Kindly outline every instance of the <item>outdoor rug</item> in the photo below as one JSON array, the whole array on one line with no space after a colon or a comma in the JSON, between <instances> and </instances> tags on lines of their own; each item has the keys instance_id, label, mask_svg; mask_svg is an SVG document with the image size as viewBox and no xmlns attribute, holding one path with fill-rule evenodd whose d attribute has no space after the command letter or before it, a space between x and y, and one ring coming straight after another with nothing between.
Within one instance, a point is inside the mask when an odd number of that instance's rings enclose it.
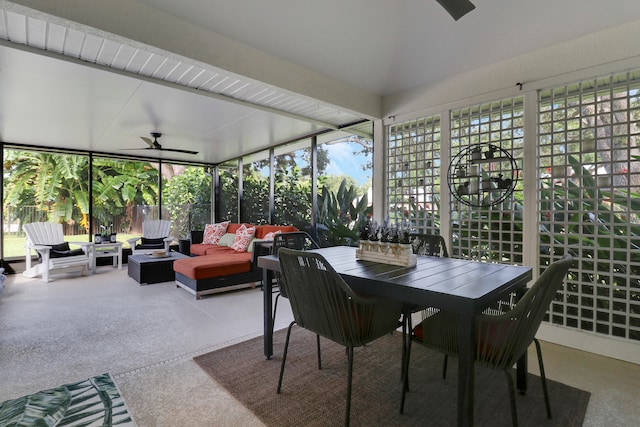
<instances>
[{"instance_id":1,"label":"outdoor rug","mask_svg":"<svg viewBox=\"0 0 640 427\"><path fill-rule=\"evenodd\" d=\"M123 426L132 427L136 425L129 413L126 405L110 374L106 373L86 380L64 385L0 403L0 426L80 426L84 427L97 426Z\"/></svg>"},{"instance_id":2,"label":"outdoor rug","mask_svg":"<svg viewBox=\"0 0 640 427\"><path fill-rule=\"evenodd\" d=\"M347 370L346 349L321 338L322 356L322 370L317 369L315 335L296 326L293 330L285 369L281 395L276 394L276 390L286 329L274 333L274 350L276 354L271 360L264 359L262 336L194 358L195 362L268 426L311 426L342 425L344 418ZM441 378L443 355L418 346L413 345L410 372L410 391L407 395L404 415L399 414L401 391L400 371L401 353L401 333L395 332L366 346L355 349L351 417L352 426L440 426L457 425L457 364L455 359L450 362L446 380ZM553 420L547 420L540 377L529 374L527 396L516 395L520 426L582 426L590 394L548 379ZM475 426L510 426L511 422L507 383L504 373L477 366L475 373Z\"/></svg>"}]
</instances>

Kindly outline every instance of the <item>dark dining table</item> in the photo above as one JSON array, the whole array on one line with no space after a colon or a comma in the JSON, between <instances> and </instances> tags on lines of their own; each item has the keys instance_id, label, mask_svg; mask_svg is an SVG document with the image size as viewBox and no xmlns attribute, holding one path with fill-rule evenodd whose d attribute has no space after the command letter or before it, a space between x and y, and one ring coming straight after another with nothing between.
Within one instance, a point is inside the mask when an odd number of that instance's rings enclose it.
<instances>
[{"instance_id":1,"label":"dark dining table","mask_svg":"<svg viewBox=\"0 0 640 427\"><path fill-rule=\"evenodd\" d=\"M473 426L474 388L474 317L493 303L513 292L522 294L526 289L526 285L532 278L532 269L528 267L500 264L483 263L469 260L423 256L418 256L416 266L408 267L360 260L356 259L356 248L341 246L312 250L321 254L354 291L392 299L418 306L434 307L458 314L458 426ZM277 256L270 255L258 257L258 266L263 269L264 353L267 360L273 356L272 326L272 292L273 272L281 270ZM523 394L526 390L526 354L518 364L517 387Z\"/></svg>"}]
</instances>

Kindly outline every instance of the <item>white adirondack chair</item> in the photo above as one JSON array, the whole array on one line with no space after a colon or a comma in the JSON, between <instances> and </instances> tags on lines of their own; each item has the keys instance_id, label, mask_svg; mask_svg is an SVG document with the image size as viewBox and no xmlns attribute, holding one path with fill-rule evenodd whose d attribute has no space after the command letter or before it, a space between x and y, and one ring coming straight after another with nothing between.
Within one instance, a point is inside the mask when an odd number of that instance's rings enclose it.
<instances>
[{"instance_id":1,"label":"white adirondack chair","mask_svg":"<svg viewBox=\"0 0 640 427\"><path fill-rule=\"evenodd\" d=\"M93 255L93 243L89 242L68 242L74 245L80 245L82 249L82 254L56 257L52 257L51 253L53 249L50 245L59 245L64 243L64 238L62 224L46 222L36 222L22 225L27 238L25 243L26 251L26 269L23 276L32 278L41 275L44 282L49 282L50 278L50 271L58 269L64 269L68 270L79 269L85 277L91 264ZM32 266L32 250L35 250L41 257L41 263Z\"/></svg>"},{"instance_id":2,"label":"white adirondack chair","mask_svg":"<svg viewBox=\"0 0 640 427\"><path fill-rule=\"evenodd\" d=\"M147 220L142 223L143 236L129 239L127 241L131 247L132 255L149 254L155 251L163 250L168 254L170 244L174 239L170 235L172 222L169 220ZM148 242L147 239L151 239L158 240L155 242ZM141 240L140 244L135 243L139 240Z\"/></svg>"}]
</instances>

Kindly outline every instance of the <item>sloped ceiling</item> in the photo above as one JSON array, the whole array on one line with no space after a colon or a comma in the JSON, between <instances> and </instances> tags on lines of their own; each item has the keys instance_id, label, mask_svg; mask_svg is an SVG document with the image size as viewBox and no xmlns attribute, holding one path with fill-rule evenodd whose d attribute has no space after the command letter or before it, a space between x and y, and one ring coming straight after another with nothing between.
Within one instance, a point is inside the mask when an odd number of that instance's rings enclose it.
<instances>
[{"instance_id":1,"label":"sloped ceiling","mask_svg":"<svg viewBox=\"0 0 640 427\"><path fill-rule=\"evenodd\" d=\"M218 0L122 0L0 1L0 139L4 142L122 154L121 150L147 146L138 138L156 130L164 134L160 141L164 146L199 151L197 156L147 150L132 153L168 159L217 163L317 132L340 129L351 124L382 117L382 98L430 85L450 76L634 20L640 15L640 1L619 0L614 4L594 0L534 1L475 0L476 9L456 22L433 0L328 0L312 3L293 0L246 0L233 2Z\"/></svg>"}]
</instances>

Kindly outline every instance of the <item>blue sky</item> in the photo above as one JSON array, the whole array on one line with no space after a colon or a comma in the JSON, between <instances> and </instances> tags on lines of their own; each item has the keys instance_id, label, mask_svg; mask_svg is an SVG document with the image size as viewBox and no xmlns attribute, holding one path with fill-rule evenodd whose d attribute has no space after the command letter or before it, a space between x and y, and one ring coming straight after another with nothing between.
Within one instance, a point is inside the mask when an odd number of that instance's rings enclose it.
<instances>
[{"instance_id":1,"label":"blue sky","mask_svg":"<svg viewBox=\"0 0 640 427\"><path fill-rule=\"evenodd\" d=\"M361 145L354 143L338 143L340 144L326 145L322 146L328 151L331 162L326 169L326 173L330 175L347 175L351 176L356 180L356 184L360 186L366 183L370 177L371 171L363 171L362 166L368 159L363 155L355 155L352 153L361 150Z\"/></svg>"}]
</instances>

